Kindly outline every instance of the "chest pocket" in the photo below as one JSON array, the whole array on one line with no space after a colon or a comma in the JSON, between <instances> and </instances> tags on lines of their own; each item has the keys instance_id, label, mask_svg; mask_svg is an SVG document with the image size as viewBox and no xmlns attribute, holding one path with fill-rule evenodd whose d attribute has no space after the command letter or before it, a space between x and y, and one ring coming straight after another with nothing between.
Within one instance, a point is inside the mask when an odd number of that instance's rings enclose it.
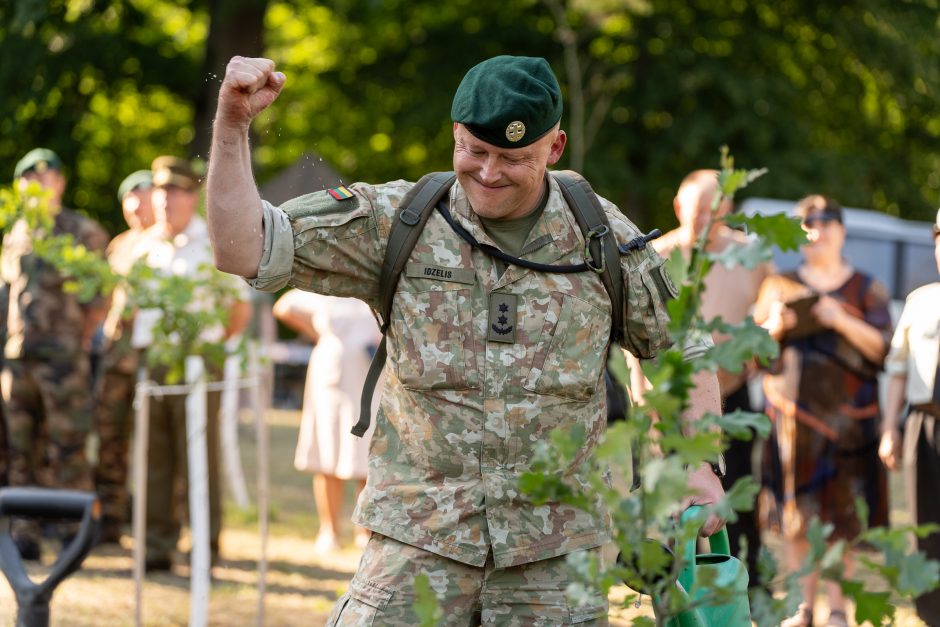
<instances>
[{"instance_id":1,"label":"chest pocket","mask_svg":"<svg viewBox=\"0 0 940 627\"><path fill-rule=\"evenodd\" d=\"M579 401L587 401L601 388L598 384L601 371L605 364L610 325L610 314L581 299L568 295L552 292L552 302L533 359L532 367L523 382L523 388L535 393L552 395Z\"/></svg>"},{"instance_id":2,"label":"chest pocket","mask_svg":"<svg viewBox=\"0 0 940 627\"><path fill-rule=\"evenodd\" d=\"M469 389L478 387L479 383L477 370L473 365L472 338L471 290L469 286L453 283L438 283L434 288L423 291L404 291L401 287L396 294L391 317L391 329L397 354L392 357L397 376L405 387L422 390ZM409 283L420 288L425 281L418 280Z\"/></svg>"}]
</instances>

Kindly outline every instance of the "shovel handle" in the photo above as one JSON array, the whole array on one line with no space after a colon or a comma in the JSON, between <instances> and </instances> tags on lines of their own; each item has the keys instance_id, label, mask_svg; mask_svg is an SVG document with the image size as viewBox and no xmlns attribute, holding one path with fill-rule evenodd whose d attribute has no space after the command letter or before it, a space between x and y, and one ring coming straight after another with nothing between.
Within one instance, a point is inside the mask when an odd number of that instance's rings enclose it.
<instances>
[{"instance_id":1,"label":"shovel handle","mask_svg":"<svg viewBox=\"0 0 940 627\"><path fill-rule=\"evenodd\" d=\"M0 515L30 518L51 518L73 520L82 520L88 511L94 519L101 518L101 506L96 494L71 490L53 490L38 488L28 488L10 487L0 490Z\"/></svg>"}]
</instances>

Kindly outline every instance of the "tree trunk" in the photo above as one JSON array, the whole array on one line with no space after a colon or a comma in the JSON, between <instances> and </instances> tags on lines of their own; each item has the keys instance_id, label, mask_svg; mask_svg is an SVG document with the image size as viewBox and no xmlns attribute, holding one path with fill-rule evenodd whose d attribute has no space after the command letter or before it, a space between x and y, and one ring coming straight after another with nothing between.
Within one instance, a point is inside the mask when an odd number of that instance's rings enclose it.
<instances>
[{"instance_id":1,"label":"tree trunk","mask_svg":"<svg viewBox=\"0 0 940 627\"><path fill-rule=\"evenodd\" d=\"M195 108L194 123L194 138L189 151L191 157L207 159L211 138L212 123L214 116L220 83L224 75L225 67L231 57L237 55L250 57L262 56L264 18L269 0L208 0L210 22L204 61L204 79L194 97Z\"/></svg>"}]
</instances>

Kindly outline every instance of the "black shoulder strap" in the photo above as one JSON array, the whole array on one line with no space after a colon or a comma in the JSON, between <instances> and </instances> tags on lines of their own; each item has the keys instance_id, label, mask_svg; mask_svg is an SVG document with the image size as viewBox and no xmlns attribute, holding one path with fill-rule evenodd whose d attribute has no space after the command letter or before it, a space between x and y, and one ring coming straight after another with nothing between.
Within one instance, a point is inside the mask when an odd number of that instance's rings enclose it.
<instances>
[{"instance_id":1,"label":"black shoulder strap","mask_svg":"<svg viewBox=\"0 0 940 627\"><path fill-rule=\"evenodd\" d=\"M379 281L382 329L383 337L371 363L362 391L359 420L352 430L353 435L362 437L370 425L372 397L387 357L386 339L394 296L401 273L433 208L449 190L456 178L454 172L437 172L423 176L403 199L390 231ZM565 199L572 211L590 249L590 268L600 274L612 306L611 343L618 343L622 337L623 319L623 288L619 249L602 206L588 182L577 173L570 171L552 172L559 184Z\"/></svg>"},{"instance_id":2,"label":"black shoulder strap","mask_svg":"<svg viewBox=\"0 0 940 627\"><path fill-rule=\"evenodd\" d=\"M578 173L571 171L560 171L551 173L558 182L565 199L572 210L590 249L590 257L595 261L591 268L600 274L611 301L611 316L612 320L611 339L613 344L619 343L622 338L623 322L623 292L622 271L620 263L620 251L615 237L611 231L609 221L595 193L588 182Z\"/></svg>"},{"instance_id":3,"label":"black shoulder strap","mask_svg":"<svg viewBox=\"0 0 940 627\"><path fill-rule=\"evenodd\" d=\"M386 339L394 296L401 273L434 206L448 191L456 178L453 172L438 172L424 175L403 198L390 230L379 281L379 302L382 308L380 313L383 337L371 362L361 395L359 420L351 432L361 438L369 428L372 400L377 383L385 364L387 355Z\"/></svg>"}]
</instances>

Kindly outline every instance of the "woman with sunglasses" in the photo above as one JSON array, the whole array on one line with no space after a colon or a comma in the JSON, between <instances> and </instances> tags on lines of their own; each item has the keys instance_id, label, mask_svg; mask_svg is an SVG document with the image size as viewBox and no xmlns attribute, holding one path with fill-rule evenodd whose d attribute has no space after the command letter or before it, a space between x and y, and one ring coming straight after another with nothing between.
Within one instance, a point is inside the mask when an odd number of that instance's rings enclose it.
<instances>
[{"instance_id":1,"label":"woman with sunglasses","mask_svg":"<svg viewBox=\"0 0 940 627\"><path fill-rule=\"evenodd\" d=\"M774 425L764 451L762 514L767 525L782 532L791 569L800 566L808 551L807 532L812 518L834 525L829 542L857 537L861 530L855 501L860 498L868 505L868 526L887 524L886 472L878 456L880 421L877 377L891 337L890 299L883 285L853 268L842 255L846 236L841 205L829 198L816 194L799 201L794 212L800 217L809 242L802 247L803 261L796 270L768 277L761 286L753 317L782 345L780 357L764 378L765 408ZM802 579L803 600L796 615L783 622L783 627L811 626L819 573L811 573ZM830 611L827 625L847 626L844 598L838 585L826 581ZM846 569L851 568L851 559L846 555Z\"/></svg>"}]
</instances>

